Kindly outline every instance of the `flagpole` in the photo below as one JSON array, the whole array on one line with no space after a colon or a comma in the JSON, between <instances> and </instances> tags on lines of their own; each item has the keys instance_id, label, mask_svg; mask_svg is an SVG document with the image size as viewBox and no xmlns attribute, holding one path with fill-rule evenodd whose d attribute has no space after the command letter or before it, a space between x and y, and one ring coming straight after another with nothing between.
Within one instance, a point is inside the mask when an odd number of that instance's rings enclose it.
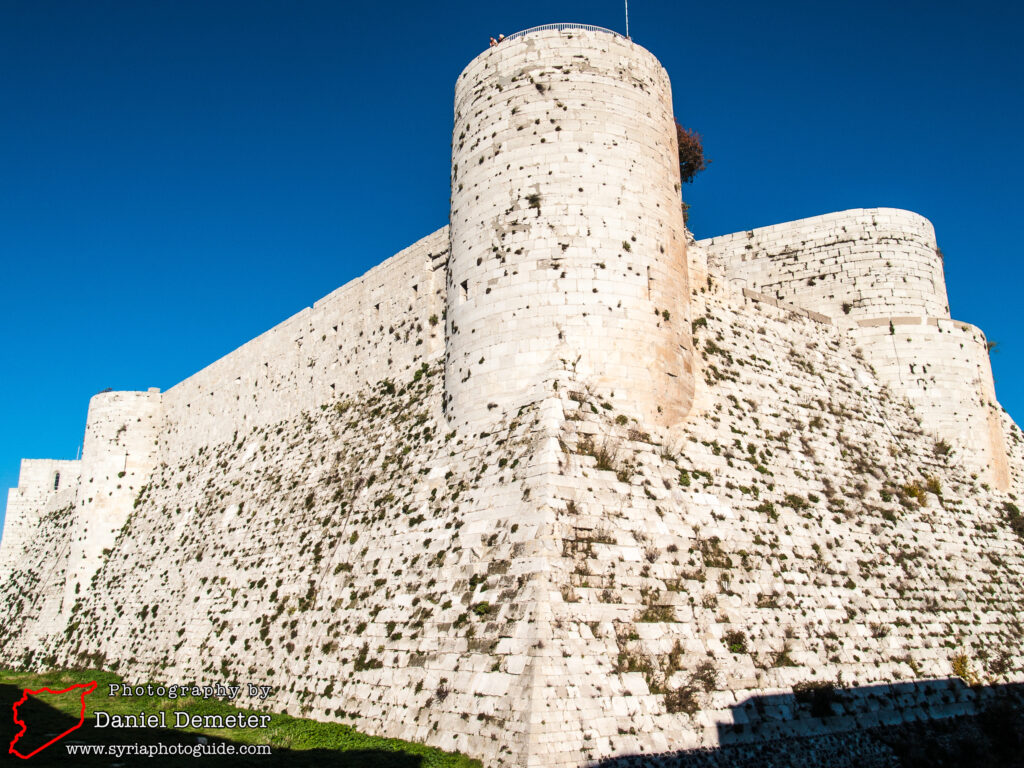
<instances>
[{"instance_id":1,"label":"flagpole","mask_svg":"<svg viewBox=\"0 0 1024 768\"><path fill-rule=\"evenodd\" d=\"M624 0L625 2L625 12L626 32L626 36L629 40L629 29L628 6L628 0Z\"/></svg>"}]
</instances>

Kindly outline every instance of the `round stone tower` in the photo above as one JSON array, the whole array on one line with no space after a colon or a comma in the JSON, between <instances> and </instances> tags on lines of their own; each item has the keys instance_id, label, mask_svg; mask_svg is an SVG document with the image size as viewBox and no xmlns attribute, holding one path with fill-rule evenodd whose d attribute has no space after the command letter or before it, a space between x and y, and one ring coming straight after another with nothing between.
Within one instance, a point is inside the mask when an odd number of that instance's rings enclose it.
<instances>
[{"instance_id":1,"label":"round stone tower","mask_svg":"<svg viewBox=\"0 0 1024 768\"><path fill-rule=\"evenodd\" d=\"M456 83L451 182L450 257L448 272L445 408L451 422L461 425L486 423L540 397L558 371L574 371L577 379L610 399L616 409L653 425L671 426L686 416L693 394L687 278L677 145L669 78L653 54L611 31L562 25L523 32L482 53L467 66Z\"/></svg>"}]
</instances>

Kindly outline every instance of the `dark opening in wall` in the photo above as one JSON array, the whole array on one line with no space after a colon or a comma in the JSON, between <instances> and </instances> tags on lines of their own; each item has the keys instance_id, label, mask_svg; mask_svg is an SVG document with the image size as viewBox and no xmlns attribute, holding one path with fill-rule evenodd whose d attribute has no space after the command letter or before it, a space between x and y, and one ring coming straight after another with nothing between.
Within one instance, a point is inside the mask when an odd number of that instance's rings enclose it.
<instances>
[{"instance_id":1,"label":"dark opening in wall","mask_svg":"<svg viewBox=\"0 0 1024 768\"><path fill-rule=\"evenodd\" d=\"M465 302L468 298L468 280L465 280L460 283L460 300Z\"/></svg>"},{"instance_id":2,"label":"dark opening in wall","mask_svg":"<svg viewBox=\"0 0 1024 768\"><path fill-rule=\"evenodd\" d=\"M55 472L54 479L53 490L58 490L60 481L60 472Z\"/></svg>"}]
</instances>

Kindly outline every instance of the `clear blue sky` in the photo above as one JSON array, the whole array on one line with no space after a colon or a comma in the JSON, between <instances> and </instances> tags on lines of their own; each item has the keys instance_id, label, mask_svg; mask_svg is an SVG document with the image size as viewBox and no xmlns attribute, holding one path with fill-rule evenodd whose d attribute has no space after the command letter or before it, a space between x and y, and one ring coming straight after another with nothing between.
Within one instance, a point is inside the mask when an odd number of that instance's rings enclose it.
<instances>
[{"instance_id":1,"label":"clear blue sky","mask_svg":"<svg viewBox=\"0 0 1024 768\"><path fill-rule=\"evenodd\" d=\"M103 389L167 388L447 222L452 92L458 72L496 35L554 21L578 21L624 30L622 3L615 0L412 3L285 2L0 0L0 330L4 374L0 379L0 488L16 486L19 457L74 458L82 437L89 396ZM943 251L953 316L980 326L1000 346L993 358L999 398L1019 423L1024 419L1024 352L1017 313L1024 282L1021 252L1024 98L1024 12L1017 2L762 2L682 3L632 0L631 36L661 59L673 81L675 110L683 124L702 133L713 164L687 191L694 234L703 237L854 207L893 206L917 211L933 221Z\"/></svg>"}]
</instances>

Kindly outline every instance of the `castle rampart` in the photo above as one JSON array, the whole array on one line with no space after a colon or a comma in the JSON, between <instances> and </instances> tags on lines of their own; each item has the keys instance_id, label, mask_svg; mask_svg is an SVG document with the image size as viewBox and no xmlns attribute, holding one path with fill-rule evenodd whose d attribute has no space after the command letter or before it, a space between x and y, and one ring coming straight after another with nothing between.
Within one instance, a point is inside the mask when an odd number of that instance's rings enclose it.
<instances>
[{"instance_id":1,"label":"castle rampart","mask_svg":"<svg viewBox=\"0 0 1024 768\"><path fill-rule=\"evenodd\" d=\"M1024 436L997 405L982 332L950 318L931 224L915 214L887 209L848 211L688 244L681 216L669 80L653 56L612 32L568 29L523 32L471 61L457 84L450 224L166 391L102 393L91 399L81 462L26 461L10 500L0 559L0 662L27 668L91 665L114 669L131 681L251 681L274 689L270 700L241 695L237 704L349 722L364 731L465 751L490 765L568 768L742 740L758 741L950 714L957 707L940 685L908 686L883 712L861 686L940 678L1012 682L1024 677L1024 649L1015 617L1023 598L1024 552L1010 513L1019 503ZM794 693L831 690L835 682L835 717L821 718Z\"/></svg>"},{"instance_id":2,"label":"castle rampart","mask_svg":"<svg viewBox=\"0 0 1024 768\"><path fill-rule=\"evenodd\" d=\"M147 392L113 391L97 394L90 400L80 466L81 477L70 544L68 575L64 598L65 610L73 604L75 595L88 586L92 575L112 546L116 535L124 524L140 490L148 481L157 463L158 436L162 426L160 392L154 388Z\"/></svg>"},{"instance_id":3,"label":"castle rampart","mask_svg":"<svg viewBox=\"0 0 1024 768\"><path fill-rule=\"evenodd\" d=\"M945 450L944 442L999 488L1007 489L1009 481L1005 446L984 335L975 327L951 320L941 259L931 222L917 214L897 209L879 208L844 211L699 241L708 254L709 269L749 289L824 315L853 335L883 382L918 406L924 428L935 434L938 450Z\"/></svg>"},{"instance_id":4,"label":"castle rampart","mask_svg":"<svg viewBox=\"0 0 1024 768\"><path fill-rule=\"evenodd\" d=\"M290 418L370 382L401 375L444 354L444 283L443 269L448 247L447 227L424 238L271 329L168 390L163 397L165 427L161 437L161 457L170 464L214 440L229 440L235 432L244 434L255 427Z\"/></svg>"},{"instance_id":5,"label":"castle rampart","mask_svg":"<svg viewBox=\"0 0 1024 768\"><path fill-rule=\"evenodd\" d=\"M942 318L901 317L874 321L861 321L852 333L875 368L879 378L914 404L922 418L922 424L937 437L936 450L942 453L950 448L999 489L1008 489L1010 480L1000 410L996 398L986 339L981 330L969 324Z\"/></svg>"},{"instance_id":6,"label":"castle rampart","mask_svg":"<svg viewBox=\"0 0 1024 768\"><path fill-rule=\"evenodd\" d=\"M56 618L61 610L70 540L74 530L73 520L74 504L79 490L81 462L77 460L26 459L21 462L18 487L9 490L0 550L0 581L14 597L0 613L0 633L19 634L30 649L37 637L62 625Z\"/></svg>"},{"instance_id":7,"label":"castle rampart","mask_svg":"<svg viewBox=\"0 0 1024 768\"><path fill-rule=\"evenodd\" d=\"M617 34L571 29L532 32L486 51L468 64L456 84L452 171L451 245L447 303L446 413L454 423L480 425L536 399L538 388L555 371L572 367L578 375L612 397L616 405L654 424L675 424L688 412L693 386L689 353L688 289L676 141L669 76L650 53Z\"/></svg>"},{"instance_id":8,"label":"castle rampart","mask_svg":"<svg viewBox=\"0 0 1024 768\"><path fill-rule=\"evenodd\" d=\"M0 540L0 564L17 562L25 546L37 532L40 518L47 510L73 503L79 484L80 462L76 460L22 459L20 466L18 486L8 490L3 536ZM0 570L0 578L5 578L8 574Z\"/></svg>"},{"instance_id":9,"label":"castle rampart","mask_svg":"<svg viewBox=\"0 0 1024 768\"><path fill-rule=\"evenodd\" d=\"M878 208L849 210L707 239L699 242L707 249L710 268L744 283L746 287L833 317L874 318L908 315L945 318L950 316L941 260L931 222L918 214L896 209Z\"/></svg>"}]
</instances>

